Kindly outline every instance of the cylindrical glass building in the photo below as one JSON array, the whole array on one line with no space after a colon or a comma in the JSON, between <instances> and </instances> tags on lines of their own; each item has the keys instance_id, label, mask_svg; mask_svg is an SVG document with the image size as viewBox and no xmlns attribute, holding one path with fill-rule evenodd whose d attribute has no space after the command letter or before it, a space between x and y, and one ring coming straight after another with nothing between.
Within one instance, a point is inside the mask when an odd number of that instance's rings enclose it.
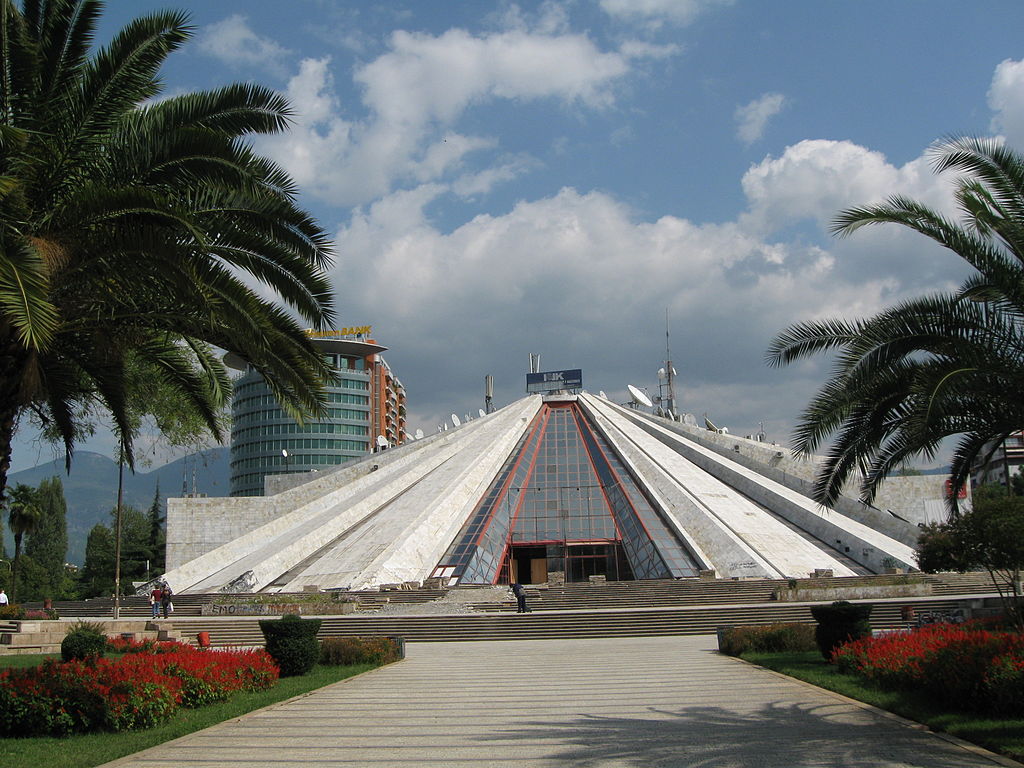
<instances>
[{"instance_id":1,"label":"cylindrical glass building","mask_svg":"<svg viewBox=\"0 0 1024 768\"><path fill-rule=\"evenodd\" d=\"M377 437L381 434L389 447L401 443L405 435L405 393L400 383L380 356L386 348L367 338L369 327L328 332L313 337L315 343L338 373L339 381L328 388L328 410L322 418L308 420L301 426L283 410L260 375L231 354L224 359L228 365L244 372L234 383L230 459L232 496L261 496L264 492L264 479L267 475L320 471L363 456L379 447Z\"/></svg>"}]
</instances>

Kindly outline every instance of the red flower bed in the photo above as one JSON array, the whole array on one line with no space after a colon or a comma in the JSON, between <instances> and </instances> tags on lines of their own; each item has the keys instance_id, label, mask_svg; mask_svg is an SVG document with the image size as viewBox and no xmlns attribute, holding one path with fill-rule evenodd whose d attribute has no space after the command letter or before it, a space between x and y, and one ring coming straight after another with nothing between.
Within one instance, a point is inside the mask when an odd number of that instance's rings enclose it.
<instances>
[{"instance_id":1,"label":"red flower bed","mask_svg":"<svg viewBox=\"0 0 1024 768\"><path fill-rule=\"evenodd\" d=\"M271 687L278 678L278 669L265 651L208 652L179 644L162 644L159 653L131 653L116 660L102 658L90 662L50 660L33 669L11 669L0 671L0 736L66 735L95 730L121 731L151 727L171 714L179 706L194 707L227 698L236 690L258 690Z\"/></svg>"},{"instance_id":2,"label":"red flower bed","mask_svg":"<svg viewBox=\"0 0 1024 768\"><path fill-rule=\"evenodd\" d=\"M1014 715L1024 714L1024 637L1017 633L988 631L965 625L932 625L915 631L863 639L844 645L837 651L835 659L841 670L855 673L884 687L909 690L924 690L943 703L968 709Z\"/></svg>"}]
</instances>

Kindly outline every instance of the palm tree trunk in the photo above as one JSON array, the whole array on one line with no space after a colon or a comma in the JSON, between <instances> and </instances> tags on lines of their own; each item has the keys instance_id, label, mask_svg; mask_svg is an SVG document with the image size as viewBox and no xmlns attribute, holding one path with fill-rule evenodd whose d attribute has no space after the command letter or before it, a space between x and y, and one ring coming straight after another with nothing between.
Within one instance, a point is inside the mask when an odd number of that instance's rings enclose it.
<instances>
[{"instance_id":1,"label":"palm tree trunk","mask_svg":"<svg viewBox=\"0 0 1024 768\"><path fill-rule=\"evenodd\" d=\"M118 621L120 608L120 577L121 555L121 537L123 493L124 451L124 444L122 439L120 446L118 485L117 503L115 517L115 587L113 609L113 619Z\"/></svg>"}]
</instances>

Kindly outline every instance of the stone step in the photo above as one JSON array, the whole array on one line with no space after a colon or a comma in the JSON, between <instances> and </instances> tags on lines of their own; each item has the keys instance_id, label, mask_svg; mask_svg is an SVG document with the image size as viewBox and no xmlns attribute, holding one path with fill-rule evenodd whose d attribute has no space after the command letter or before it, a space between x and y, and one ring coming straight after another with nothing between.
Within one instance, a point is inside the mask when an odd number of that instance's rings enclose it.
<instances>
[{"instance_id":1,"label":"stone step","mask_svg":"<svg viewBox=\"0 0 1024 768\"><path fill-rule=\"evenodd\" d=\"M408 641L457 641L701 634L714 633L719 626L743 624L767 624L781 621L813 623L809 605L777 603L757 606L723 606L708 608L529 613L524 615L486 614L367 617L323 617L319 637L368 635L402 636ZM192 619L174 622L174 629L185 641L193 642L200 631L210 632L212 645L262 645L263 637L256 618ZM875 603L871 622L874 629L889 629L904 626L900 604ZM916 599L914 604L917 611L950 611L961 605L962 601Z\"/></svg>"}]
</instances>

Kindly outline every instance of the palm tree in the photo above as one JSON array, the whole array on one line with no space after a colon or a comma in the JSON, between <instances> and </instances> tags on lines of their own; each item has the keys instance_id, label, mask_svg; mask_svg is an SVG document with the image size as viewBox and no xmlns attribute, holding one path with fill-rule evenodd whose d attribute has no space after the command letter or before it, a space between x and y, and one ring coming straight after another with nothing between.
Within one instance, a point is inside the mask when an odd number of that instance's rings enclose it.
<instances>
[{"instance_id":1,"label":"palm tree","mask_svg":"<svg viewBox=\"0 0 1024 768\"><path fill-rule=\"evenodd\" d=\"M813 489L817 502L833 504L847 482L859 471L861 499L870 503L883 479L913 456L935 457L944 438L958 436L950 471L951 488L958 488L968 479L973 461L989 459L997 446L1024 426L1024 258L1024 156L996 141L959 137L936 145L934 152L936 173L954 169L962 174L955 189L961 221L953 221L912 200L894 196L884 204L846 210L835 221L833 232L845 237L865 225L893 223L915 230L957 254L974 269L957 291L911 299L866 320L835 319L795 324L774 339L765 358L775 367L825 351L835 352L834 372L802 414L795 432L795 448L809 454L834 435Z\"/></svg>"},{"instance_id":2,"label":"palm tree","mask_svg":"<svg viewBox=\"0 0 1024 768\"><path fill-rule=\"evenodd\" d=\"M12 491L9 506L8 524L14 539L15 551L12 569L12 586L10 600L13 604L17 602L18 573L21 554L23 536L27 533L32 533L37 527L40 521L42 513L36 502L36 490L23 484L17 484Z\"/></svg>"},{"instance_id":3,"label":"palm tree","mask_svg":"<svg viewBox=\"0 0 1024 768\"><path fill-rule=\"evenodd\" d=\"M215 348L239 355L263 375L285 408L298 417L324 407L323 381L332 375L302 327L323 328L333 321L332 298L326 274L330 256L327 234L295 202L295 186L284 171L253 151L244 138L284 130L290 108L280 95L254 84L239 84L160 100L159 70L165 59L191 36L186 15L163 11L133 20L102 50L92 51L92 36L103 6L99 0L25 0L20 11L11 0L0 0L0 343L0 496L6 484L13 435L20 418L30 412L63 439L69 466L75 442L99 407L108 411L132 461L126 362L133 357L182 397L219 439L218 407L228 395L230 381Z\"/></svg>"}]
</instances>

